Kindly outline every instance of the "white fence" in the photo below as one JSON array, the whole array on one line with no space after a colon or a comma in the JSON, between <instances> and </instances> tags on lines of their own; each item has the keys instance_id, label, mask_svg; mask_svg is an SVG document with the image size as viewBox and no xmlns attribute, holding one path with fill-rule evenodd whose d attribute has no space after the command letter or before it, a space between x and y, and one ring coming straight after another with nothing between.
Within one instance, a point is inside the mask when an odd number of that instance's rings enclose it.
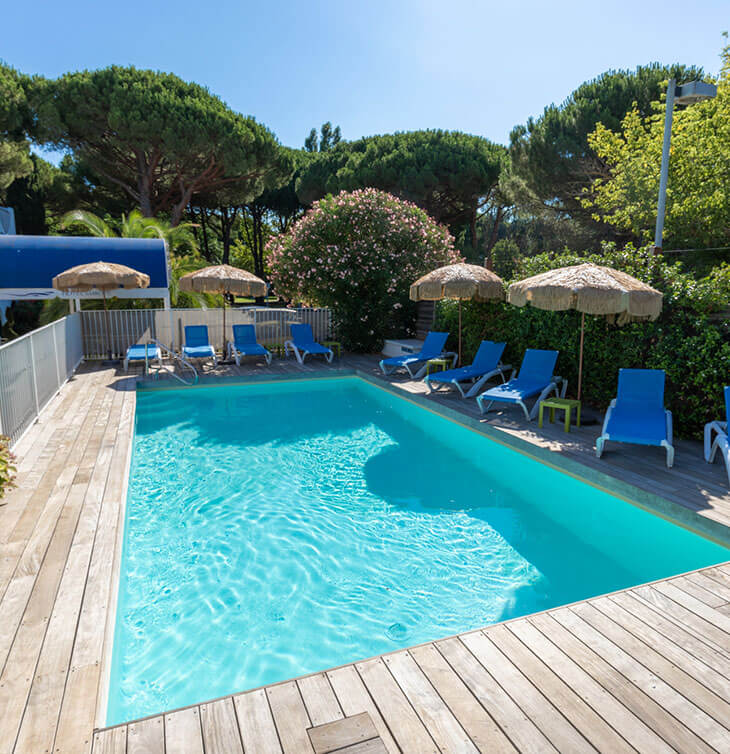
<instances>
[{"instance_id":1,"label":"white fence","mask_svg":"<svg viewBox=\"0 0 730 754\"><path fill-rule=\"evenodd\" d=\"M110 310L106 313L102 310L88 310L80 312L81 318L84 357L88 359L106 358L109 349L113 358L122 358L130 345L146 342L149 338L153 338L173 348L179 348L184 342L184 328L188 325L207 325L211 344L221 349L223 341L223 309L171 309ZM299 308L293 309L254 307L250 308L226 310L226 340L232 340L232 324L255 324L258 341L264 345L286 341L290 337L289 324L298 322L309 323L317 340L326 340L332 338L332 321L331 310L324 308ZM107 344L107 314L109 334Z\"/></svg>"},{"instance_id":2,"label":"white fence","mask_svg":"<svg viewBox=\"0 0 730 754\"><path fill-rule=\"evenodd\" d=\"M81 330L81 314L75 313L33 331L0 347L0 433L9 436L12 446L66 380L71 376L83 357Z\"/></svg>"}]
</instances>

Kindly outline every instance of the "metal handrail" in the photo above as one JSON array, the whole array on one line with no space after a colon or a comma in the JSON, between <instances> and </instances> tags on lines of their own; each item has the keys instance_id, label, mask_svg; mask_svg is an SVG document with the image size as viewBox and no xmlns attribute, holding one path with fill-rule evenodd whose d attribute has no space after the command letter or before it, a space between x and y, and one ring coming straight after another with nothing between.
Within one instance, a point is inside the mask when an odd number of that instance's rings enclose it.
<instances>
[{"instance_id":1,"label":"metal handrail","mask_svg":"<svg viewBox=\"0 0 730 754\"><path fill-rule=\"evenodd\" d=\"M145 372L148 373L148 346L151 342L167 353L169 358L180 363L184 367L188 368L193 372L193 377L190 381L185 379L168 366L161 361L160 365L165 371L185 385L190 386L197 384L199 379L199 375L196 369L191 362L186 359L182 354L176 352L170 347L154 338L150 338L149 342L145 344Z\"/></svg>"}]
</instances>

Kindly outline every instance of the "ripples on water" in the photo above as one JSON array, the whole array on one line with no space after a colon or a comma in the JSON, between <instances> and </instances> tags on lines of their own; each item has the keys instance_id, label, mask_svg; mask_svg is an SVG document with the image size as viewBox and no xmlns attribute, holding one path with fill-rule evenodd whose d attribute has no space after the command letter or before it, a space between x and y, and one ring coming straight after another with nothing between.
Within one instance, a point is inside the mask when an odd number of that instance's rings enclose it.
<instances>
[{"instance_id":1,"label":"ripples on water","mask_svg":"<svg viewBox=\"0 0 730 754\"><path fill-rule=\"evenodd\" d=\"M601 493L569 479L570 491L559 487L567 477L552 472L546 487L539 482L545 468L356 379L140 393L110 692L109 725L430 640L637 582L638 563L616 562L607 547L598 548L558 516L546 515L540 500L570 499L571 519Z\"/></svg>"}]
</instances>

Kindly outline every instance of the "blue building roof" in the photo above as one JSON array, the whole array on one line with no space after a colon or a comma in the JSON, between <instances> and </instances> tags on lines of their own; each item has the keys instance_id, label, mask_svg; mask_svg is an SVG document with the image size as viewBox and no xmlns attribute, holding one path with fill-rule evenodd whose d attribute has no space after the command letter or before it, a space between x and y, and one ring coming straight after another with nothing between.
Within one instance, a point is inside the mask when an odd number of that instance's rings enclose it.
<instances>
[{"instance_id":1,"label":"blue building roof","mask_svg":"<svg viewBox=\"0 0 730 754\"><path fill-rule=\"evenodd\" d=\"M65 270L80 264L101 261L122 264L149 275L150 279L149 289L168 289L167 260L164 241L160 239L112 238L54 236L0 235L0 289L52 289L52 278Z\"/></svg>"}]
</instances>

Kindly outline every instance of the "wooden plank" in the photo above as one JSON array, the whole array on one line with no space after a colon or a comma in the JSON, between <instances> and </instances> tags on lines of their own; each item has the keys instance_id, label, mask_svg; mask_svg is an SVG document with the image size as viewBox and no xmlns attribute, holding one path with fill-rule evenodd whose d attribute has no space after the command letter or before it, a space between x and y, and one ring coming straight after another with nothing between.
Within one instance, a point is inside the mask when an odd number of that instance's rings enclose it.
<instances>
[{"instance_id":1,"label":"wooden plank","mask_svg":"<svg viewBox=\"0 0 730 754\"><path fill-rule=\"evenodd\" d=\"M670 620L659 611L653 609L646 603L636 597L632 591L609 595L611 600L662 634L668 642L676 644L680 646L706 665L713 667L717 665L726 665L730 664L730 659L718 652L698 635Z\"/></svg>"},{"instance_id":2,"label":"wooden plank","mask_svg":"<svg viewBox=\"0 0 730 754\"><path fill-rule=\"evenodd\" d=\"M561 678L559 666L551 670L548 665L522 643L515 633L510 632L504 625L497 625L489 628L484 632L497 647L518 669L584 737L591 747L599 751L628 752L634 751L626 740L620 737L607 722L574 691Z\"/></svg>"},{"instance_id":3,"label":"wooden plank","mask_svg":"<svg viewBox=\"0 0 730 754\"><path fill-rule=\"evenodd\" d=\"M638 751L657 752L670 752L674 750L649 728L639 717L626 707L580 666L577 662L564 652L534 625L527 620L521 620L508 623L507 629L520 639L537 657L557 674L619 734ZM589 738L595 745L595 738L592 734Z\"/></svg>"},{"instance_id":4,"label":"wooden plank","mask_svg":"<svg viewBox=\"0 0 730 754\"><path fill-rule=\"evenodd\" d=\"M685 579L694 583L717 596L723 601L719 604L730 602L730 577L727 577L727 584L722 577L723 573L719 568L712 572L697 572L687 575Z\"/></svg>"},{"instance_id":5,"label":"wooden plank","mask_svg":"<svg viewBox=\"0 0 730 754\"><path fill-rule=\"evenodd\" d=\"M242 694L233 697L245 753L256 752L262 754L281 754L282 750L266 693L263 688Z\"/></svg>"},{"instance_id":6,"label":"wooden plank","mask_svg":"<svg viewBox=\"0 0 730 754\"><path fill-rule=\"evenodd\" d=\"M713 650L730 659L730 650L727 640L727 634L723 631L655 588L655 585L638 587L631 590L631 594L659 612L667 619L691 631L707 643L711 645Z\"/></svg>"},{"instance_id":7,"label":"wooden plank","mask_svg":"<svg viewBox=\"0 0 730 754\"><path fill-rule=\"evenodd\" d=\"M133 723L128 726L127 737L127 754L165 754L165 741L164 720L163 715Z\"/></svg>"},{"instance_id":8,"label":"wooden plank","mask_svg":"<svg viewBox=\"0 0 730 754\"><path fill-rule=\"evenodd\" d=\"M376 704L380 713L401 750L406 753L423 754L436 753L438 748L425 727L381 659L375 659L356 664L356 668L362 680Z\"/></svg>"},{"instance_id":9,"label":"wooden plank","mask_svg":"<svg viewBox=\"0 0 730 754\"><path fill-rule=\"evenodd\" d=\"M517 750L455 672L432 643L407 650L469 736L479 751L487 751L511 752Z\"/></svg>"},{"instance_id":10,"label":"wooden plank","mask_svg":"<svg viewBox=\"0 0 730 754\"><path fill-rule=\"evenodd\" d=\"M280 744L285 754L302 754L306 753L313 754L313 750L306 730L312 726L296 683L292 681L266 688L266 693L279 737Z\"/></svg>"},{"instance_id":11,"label":"wooden plank","mask_svg":"<svg viewBox=\"0 0 730 754\"><path fill-rule=\"evenodd\" d=\"M554 618L584 644L593 650L629 681L639 688L649 697L654 700L663 712L668 713L681 724L672 727L671 734L659 731L664 739L676 746L681 739L677 736L682 736L686 739L695 739L692 744L700 750L707 750L712 744L706 740L705 735L715 740L715 723L706 714L691 704L674 689L597 630L571 609L566 608L550 613ZM682 747L691 751L692 747Z\"/></svg>"},{"instance_id":12,"label":"wooden plank","mask_svg":"<svg viewBox=\"0 0 730 754\"><path fill-rule=\"evenodd\" d=\"M79 524L84 516L90 513L95 519L99 504L95 497L101 498L101 490L95 494L95 489L102 486L108 472L108 467L98 466L101 472L89 474L88 481L72 485L67 504L80 511L76 517L76 526L43 644L28 698L17 745L28 750L51 748L53 737L63 694L65 679L69 666L81 601L85 587L87 570L91 547L85 548L73 543L77 540ZM107 406L110 410L107 427L103 422L98 421L80 466L95 464L104 434L115 435L118 413L113 406ZM58 678L56 683L39 682L39 678Z\"/></svg>"},{"instance_id":13,"label":"wooden plank","mask_svg":"<svg viewBox=\"0 0 730 754\"><path fill-rule=\"evenodd\" d=\"M407 652L403 651L384 656L385 664L425 725L441 752L477 752L476 747L414 660Z\"/></svg>"},{"instance_id":14,"label":"wooden plank","mask_svg":"<svg viewBox=\"0 0 730 754\"><path fill-rule=\"evenodd\" d=\"M554 611L549 614L541 614L530 616L528 620L587 673L656 733L668 744L680 751L687 752L710 752L711 748L670 714L658 703L631 682L600 655L554 618Z\"/></svg>"},{"instance_id":15,"label":"wooden plank","mask_svg":"<svg viewBox=\"0 0 730 754\"><path fill-rule=\"evenodd\" d=\"M729 589L730 589L730 570L721 565L709 568L695 574L703 577L703 579L709 579L716 584L719 584Z\"/></svg>"},{"instance_id":16,"label":"wooden plank","mask_svg":"<svg viewBox=\"0 0 730 754\"><path fill-rule=\"evenodd\" d=\"M655 583L653 587L657 590L705 620L719 629L725 634L726 638L724 642L725 647L730 646L730 621L727 617L710 607L700 600L675 587L672 583L668 581Z\"/></svg>"},{"instance_id":17,"label":"wooden plank","mask_svg":"<svg viewBox=\"0 0 730 754\"><path fill-rule=\"evenodd\" d=\"M397 746L386 724L356 670L351 664L328 672L328 677L342 709L345 715L350 716L363 712L368 712L382 740L389 751L397 751Z\"/></svg>"},{"instance_id":18,"label":"wooden plank","mask_svg":"<svg viewBox=\"0 0 730 754\"><path fill-rule=\"evenodd\" d=\"M459 638L451 638L434 643L438 650L519 751L534 752L557 751L541 731L496 681Z\"/></svg>"},{"instance_id":19,"label":"wooden plank","mask_svg":"<svg viewBox=\"0 0 730 754\"><path fill-rule=\"evenodd\" d=\"M368 713L364 712L356 715L335 720L309 729L308 734L312 745L316 754L328 754L336 750L344 749L379 737L374 724Z\"/></svg>"},{"instance_id":20,"label":"wooden plank","mask_svg":"<svg viewBox=\"0 0 730 754\"><path fill-rule=\"evenodd\" d=\"M725 600L716 593L707 589L702 585L687 577L678 577L672 579L669 583L711 607L717 607L725 603Z\"/></svg>"},{"instance_id":21,"label":"wooden plank","mask_svg":"<svg viewBox=\"0 0 730 754\"><path fill-rule=\"evenodd\" d=\"M204 754L204 748L199 707L190 707L164 715L165 749L166 754Z\"/></svg>"},{"instance_id":22,"label":"wooden plank","mask_svg":"<svg viewBox=\"0 0 730 754\"><path fill-rule=\"evenodd\" d=\"M120 726L120 727L109 729L95 733L93 740L93 754L126 754L127 732L127 726Z\"/></svg>"},{"instance_id":23,"label":"wooden plank","mask_svg":"<svg viewBox=\"0 0 730 754\"><path fill-rule=\"evenodd\" d=\"M620 650L662 680L679 698L674 714L699 733L712 745L723 741L727 742L727 730L716 721L721 720L730 720L730 704L678 667L678 652L674 653L673 662L669 661L647 643L642 641L623 626L619 622L624 615L619 607L609 603L605 609L612 614L610 618L591 603L582 603L570 608L593 628L620 648ZM674 703L675 699L667 694L667 699ZM684 716L677 714L681 706Z\"/></svg>"},{"instance_id":24,"label":"wooden plank","mask_svg":"<svg viewBox=\"0 0 730 754\"><path fill-rule=\"evenodd\" d=\"M530 683L527 679L484 633L476 632L461 636L462 642L509 694L535 724L559 751L584 751L592 748L580 733L563 717L543 694Z\"/></svg>"},{"instance_id":25,"label":"wooden plank","mask_svg":"<svg viewBox=\"0 0 730 754\"><path fill-rule=\"evenodd\" d=\"M707 689L713 692L722 700L724 707L720 717L725 717L724 711L730 721L730 706L724 700L730 699L730 679L714 668L714 664L708 665L686 650L681 644L670 640L651 625L642 621L615 601L605 598L593 601L591 605L626 630L649 646L652 654L659 654L681 671L689 675ZM685 686L681 685L678 689L686 695ZM721 665L730 669L730 663L717 663ZM721 658L716 655L715 661ZM641 660L646 665L647 661Z\"/></svg>"},{"instance_id":26,"label":"wooden plank","mask_svg":"<svg viewBox=\"0 0 730 754\"><path fill-rule=\"evenodd\" d=\"M316 675L300 678L297 682L301 696L307 710L312 726L318 726L342 719L344 715L327 678L323 672Z\"/></svg>"},{"instance_id":27,"label":"wooden plank","mask_svg":"<svg viewBox=\"0 0 730 754\"><path fill-rule=\"evenodd\" d=\"M214 702L200 705L200 715L205 754L243 754L243 747L239 731L232 699L228 697Z\"/></svg>"},{"instance_id":28,"label":"wooden plank","mask_svg":"<svg viewBox=\"0 0 730 754\"><path fill-rule=\"evenodd\" d=\"M106 624L113 580L117 575L109 564L114 562L118 527L122 525L121 516L122 506L120 481L125 473L132 432L131 422L134 404L134 394L123 393L122 412L109 466L109 478L115 481L104 492L74 644L71 661L72 672L68 679L60 712L55 745L58 752L69 751L79 754L83 751L79 739L82 730L93 728L102 663ZM86 699L86 694L93 694L93 702Z\"/></svg>"},{"instance_id":29,"label":"wooden plank","mask_svg":"<svg viewBox=\"0 0 730 754\"><path fill-rule=\"evenodd\" d=\"M381 738L376 738L337 750L337 754L389 754L389 750L385 746Z\"/></svg>"}]
</instances>

